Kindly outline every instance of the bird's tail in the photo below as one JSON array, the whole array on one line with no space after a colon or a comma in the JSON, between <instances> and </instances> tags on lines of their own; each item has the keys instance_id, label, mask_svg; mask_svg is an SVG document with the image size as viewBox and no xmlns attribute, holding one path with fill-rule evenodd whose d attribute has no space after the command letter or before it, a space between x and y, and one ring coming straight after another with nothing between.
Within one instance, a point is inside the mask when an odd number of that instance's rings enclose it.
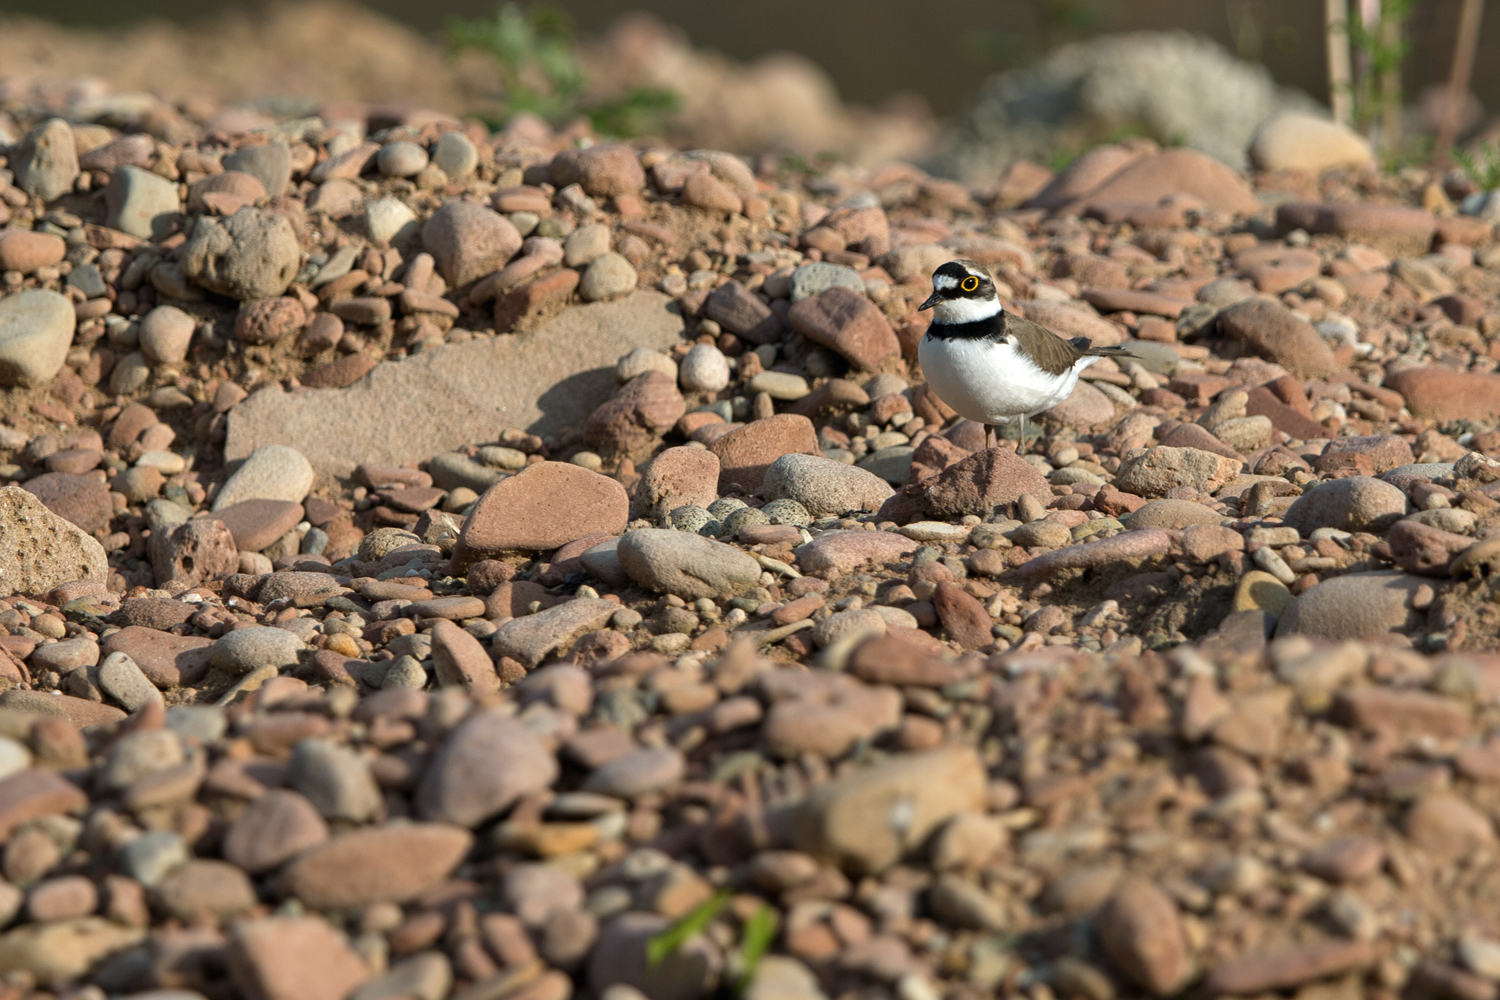
<instances>
[{"instance_id":1,"label":"bird's tail","mask_svg":"<svg viewBox=\"0 0 1500 1000\"><path fill-rule=\"evenodd\" d=\"M1072 338L1069 342L1081 355L1085 356L1141 359L1121 346L1094 346L1088 338L1084 337Z\"/></svg>"}]
</instances>

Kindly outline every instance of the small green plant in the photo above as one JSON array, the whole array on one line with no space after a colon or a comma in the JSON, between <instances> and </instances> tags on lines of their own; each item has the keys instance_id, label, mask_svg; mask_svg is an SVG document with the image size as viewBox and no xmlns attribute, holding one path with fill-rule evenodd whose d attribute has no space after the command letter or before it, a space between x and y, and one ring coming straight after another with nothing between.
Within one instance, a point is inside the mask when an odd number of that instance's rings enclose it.
<instances>
[{"instance_id":1,"label":"small green plant","mask_svg":"<svg viewBox=\"0 0 1500 1000\"><path fill-rule=\"evenodd\" d=\"M636 88L619 98L588 103L584 98L588 78L575 52L572 21L565 12L542 6L526 9L513 2L506 2L487 20L450 19L447 31L452 51L475 49L492 57L504 89L502 111L490 124L499 125L517 113L530 112L557 124L581 115L588 117L595 130L603 134L628 137L662 129L669 115L679 107L678 95L670 91Z\"/></svg>"},{"instance_id":2,"label":"small green plant","mask_svg":"<svg viewBox=\"0 0 1500 1000\"><path fill-rule=\"evenodd\" d=\"M1403 28L1414 6L1414 0L1382 0L1378 19L1365 24L1360 5L1354 4L1350 12L1348 34L1351 46L1360 57L1357 61L1357 73L1352 85L1354 124L1359 130L1369 132L1379 124L1383 148L1389 154L1396 153L1400 144L1400 122L1403 98L1400 72L1410 52L1410 45Z\"/></svg>"},{"instance_id":3,"label":"small green plant","mask_svg":"<svg viewBox=\"0 0 1500 1000\"><path fill-rule=\"evenodd\" d=\"M653 968L678 951L692 938L702 933L723 910L731 898L730 890L721 889L647 942L647 964ZM758 965L774 941L780 926L779 916L773 907L762 903L745 922L737 955L738 977L734 987L741 994L751 981Z\"/></svg>"},{"instance_id":4,"label":"small green plant","mask_svg":"<svg viewBox=\"0 0 1500 1000\"><path fill-rule=\"evenodd\" d=\"M1500 141L1494 141L1473 152L1455 148L1452 153L1453 159L1464 171L1471 180L1487 191L1500 188Z\"/></svg>"}]
</instances>

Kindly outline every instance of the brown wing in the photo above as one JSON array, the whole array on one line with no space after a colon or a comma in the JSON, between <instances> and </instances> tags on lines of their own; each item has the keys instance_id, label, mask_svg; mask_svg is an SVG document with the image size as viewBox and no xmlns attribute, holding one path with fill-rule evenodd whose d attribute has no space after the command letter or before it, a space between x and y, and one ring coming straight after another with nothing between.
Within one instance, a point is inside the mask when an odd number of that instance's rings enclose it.
<instances>
[{"instance_id":1,"label":"brown wing","mask_svg":"<svg viewBox=\"0 0 1500 1000\"><path fill-rule=\"evenodd\" d=\"M1028 355L1045 372L1052 375L1060 375L1070 370L1082 355L1074 346L1035 322L1006 311L1004 334L1013 339L1019 349Z\"/></svg>"}]
</instances>

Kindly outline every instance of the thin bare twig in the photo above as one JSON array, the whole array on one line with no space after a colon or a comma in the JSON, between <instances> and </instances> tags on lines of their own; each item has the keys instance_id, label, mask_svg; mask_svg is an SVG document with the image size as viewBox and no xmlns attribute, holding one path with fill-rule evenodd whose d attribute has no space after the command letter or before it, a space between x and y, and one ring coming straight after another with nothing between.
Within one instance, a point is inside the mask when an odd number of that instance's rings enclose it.
<instances>
[{"instance_id":1,"label":"thin bare twig","mask_svg":"<svg viewBox=\"0 0 1500 1000\"><path fill-rule=\"evenodd\" d=\"M1352 122L1352 73L1348 21L1349 15L1348 0L1326 0L1326 38L1330 104L1335 122L1348 127Z\"/></svg>"},{"instance_id":2,"label":"thin bare twig","mask_svg":"<svg viewBox=\"0 0 1500 1000\"><path fill-rule=\"evenodd\" d=\"M1439 130L1433 153L1432 163L1435 169L1444 169L1450 164L1453 145L1456 138L1463 104L1468 92L1476 55L1483 10L1484 0L1464 0L1460 18L1449 82Z\"/></svg>"}]
</instances>

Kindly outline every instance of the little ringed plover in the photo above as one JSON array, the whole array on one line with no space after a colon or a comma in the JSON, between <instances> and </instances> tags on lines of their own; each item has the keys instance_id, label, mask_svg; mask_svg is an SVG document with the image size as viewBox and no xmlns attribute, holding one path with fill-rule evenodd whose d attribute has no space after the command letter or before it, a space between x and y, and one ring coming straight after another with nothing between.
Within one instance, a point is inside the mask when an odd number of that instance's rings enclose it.
<instances>
[{"instance_id":1,"label":"little ringed plover","mask_svg":"<svg viewBox=\"0 0 1500 1000\"><path fill-rule=\"evenodd\" d=\"M932 275L933 293L919 308L934 310L934 319L918 345L918 359L929 384L940 399L960 415L985 426L987 447L997 422L1020 419L1019 451L1025 451L1025 419L1068 399L1082 371L1103 357L1134 357L1119 347L1094 347L1088 337L1062 339L1040 325L1004 310L987 269L972 260L956 259L941 265Z\"/></svg>"}]
</instances>

